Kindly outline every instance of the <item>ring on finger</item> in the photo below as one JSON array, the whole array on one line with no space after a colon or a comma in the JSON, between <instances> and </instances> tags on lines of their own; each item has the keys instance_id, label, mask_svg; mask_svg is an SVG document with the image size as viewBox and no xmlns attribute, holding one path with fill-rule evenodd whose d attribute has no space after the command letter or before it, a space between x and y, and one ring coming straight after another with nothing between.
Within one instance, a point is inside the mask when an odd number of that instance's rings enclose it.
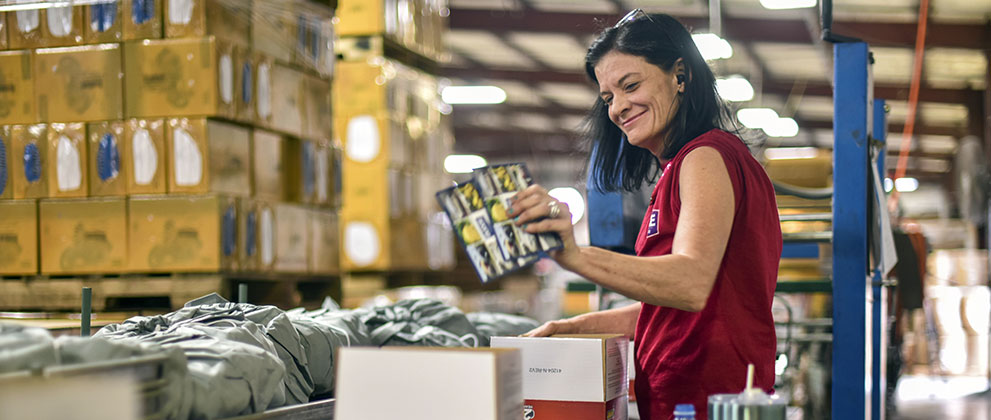
<instances>
[{"instance_id":1,"label":"ring on finger","mask_svg":"<svg viewBox=\"0 0 991 420\"><path fill-rule=\"evenodd\" d=\"M552 218L556 218L560 215L560 211L561 211L557 201L552 201L548 203L549 209L550 207L549 213L549 217Z\"/></svg>"}]
</instances>

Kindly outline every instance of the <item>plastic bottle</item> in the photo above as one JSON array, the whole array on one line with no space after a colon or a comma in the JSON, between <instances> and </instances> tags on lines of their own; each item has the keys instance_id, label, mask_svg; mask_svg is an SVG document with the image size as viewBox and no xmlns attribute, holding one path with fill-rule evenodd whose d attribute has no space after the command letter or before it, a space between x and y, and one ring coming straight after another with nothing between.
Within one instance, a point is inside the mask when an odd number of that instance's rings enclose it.
<instances>
[{"instance_id":1,"label":"plastic bottle","mask_svg":"<svg viewBox=\"0 0 991 420\"><path fill-rule=\"evenodd\" d=\"M677 404L674 410L674 420L695 420L695 410L693 404Z\"/></svg>"}]
</instances>

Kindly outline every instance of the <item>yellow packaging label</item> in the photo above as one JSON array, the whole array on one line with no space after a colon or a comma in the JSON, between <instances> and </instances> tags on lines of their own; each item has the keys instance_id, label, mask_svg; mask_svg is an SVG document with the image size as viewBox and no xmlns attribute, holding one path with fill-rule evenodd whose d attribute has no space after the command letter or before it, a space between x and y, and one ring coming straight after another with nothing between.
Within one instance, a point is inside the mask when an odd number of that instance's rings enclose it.
<instances>
[{"instance_id":1,"label":"yellow packaging label","mask_svg":"<svg viewBox=\"0 0 991 420\"><path fill-rule=\"evenodd\" d=\"M285 139L280 135L267 131L255 129L252 136L252 172L255 197L265 200L280 201L286 196L283 178L283 154Z\"/></svg>"},{"instance_id":2,"label":"yellow packaging label","mask_svg":"<svg viewBox=\"0 0 991 420\"><path fill-rule=\"evenodd\" d=\"M128 144L125 134L125 124L121 121L106 121L87 124L88 171L89 175L89 190L90 196L126 196L127 187L124 165L126 157L131 156L127 151Z\"/></svg>"},{"instance_id":3,"label":"yellow packaging label","mask_svg":"<svg viewBox=\"0 0 991 420\"><path fill-rule=\"evenodd\" d=\"M168 119L166 126L166 145L168 184L167 191L171 193L205 193L209 191L210 181L208 168L210 156L207 141L206 119L202 118L191 119L183 118Z\"/></svg>"},{"instance_id":4,"label":"yellow packaging label","mask_svg":"<svg viewBox=\"0 0 991 420\"><path fill-rule=\"evenodd\" d=\"M8 28L9 48L14 49L23 49L36 48L44 46L42 32L42 11L37 9L29 9L29 10L6 12L6 19Z\"/></svg>"},{"instance_id":5,"label":"yellow packaging label","mask_svg":"<svg viewBox=\"0 0 991 420\"><path fill-rule=\"evenodd\" d=\"M162 37L162 0L123 0L123 30L124 40L158 39Z\"/></svg>"},{"instance_id":6,"label":"yellow packaging label","mask_svg":"<svg viewBox=\"0 0 991 420\"><path fill-rule=\"evenodd\" d=\"M11 137L12 149L10 161L12 174L11 186L13 190L12 195L14 199L39 198L46 197L48 193L48 172L49 158L47 136L47 126L43 123L33 125L19 125L11 127Z\"/></svg>"},{"instance_id":7,"label":"yellow packaging label","mask_svg":"<svg viewBox=\"0 0 991 420\"><path fill-rule=\"evenodd\" d=\"M34 78L33 57L30 51L22 50L20 51L0 51L0 124L32 124L39 121L34 100Z\"/></svg>"},{"instance_id":8,"label":"yellow packaging label","mask_svg":"<svg viewBox=\"0 0 991 420\"><path fill-rule=\"evenodd\" d=\"M0 227L0 275L32 275L38 273L38 212L36 200L18 200L16 201L0 201Z\"/></svg>"},{"instance_id":9,"label":"yellow packaging label","mask_svg":"<svg viewBox=\"0 0 991 420\"><path fill-rule=\"evenodd\" d=\"M223 210L221 198L214 196L178 196L174 197L142 197L129 199L129 225L128 232L132 271L141 272L211 272L221 269L221 230Z\"/></svg>"},{"instance_id":10,"label":"yellow packaging label","mask_svg":"<svg viewBox=\"0 0 991 420\"><path fill-rule=\"evenodd\" d=\"M83 43L84 35L83 23L84 19L84 8L81 6L57 6L53 5L41 11L43 35L43 45L51 47L56 47L78 45Z\"/></svg>"},{"instance_id":11,"label":"yellow packaging label","mask_svg":"<svg viewBox=\"0 0 991 420\"><path fill-rule=\"evenodd\" d=\"M124 25L123 20L123 8L120 2L109 3L84 6L85 13L84 18L84 42L88 44L120 42L123 40L123 29Z\"/></svg>"},{"instance_id":12,"label":"yellow packaging label","mask_svg":"<svg viewBox=\"0 0 991 420\"><path fill-rule=\"evenodd\" d=\"M166 171L167 159L165 144L165 125L163 120L130 119L125 124L123 155L123 170L126 181L128 194L164 194L166 190Z\"/></svg>"},{"instance_id":13,"label":"yellow packaging label","mask_svg":"<svg viewBox=\"0 0 991 420\"><path fill-rule=\"evenodd\" d=\"M338 274L340 270L339 251L340 253L339 241L338 216L333 210L315 209L310 212L310 232L312 236L309 261L309 270L310 274L331 275Z\"/></svg>"},{"instance_id":14,"label":"yellow packaging label","mask_svg":"<svg viewBox=\"0 0 991 420\"><path fill-rule=\"evenodd\" d=\"M339 19L339 23L337 27L338 34L342 36L369 35L374 35L384 33L385 29L384 21L385 11L383 5L384 0L339 0L336 14Z\"/></svg>"},{"instance_id":15,"label":"yellow packaging label","mask_svg":"<svg viewBox=\"0 0 991 420\"><path fill-rule=\"evenodd\" d=\"M122 87L120 67L121 53L117 44L102 44L93 46L42 49L37 50L35 58L37 81L35 92L40 120L45 122L66 121L78 121L83 122L118 119L122 118Z\"/></svg>"},{"instance_id":16,"label":"yellow packaging label","mask_svg":"<svg viewBox=\"0 0 991 420\"><path fill-rule=\"evenodd\" d=\"M40 213L41 270L42 274L120 273L126 270L128 253L127 242L127 221L126 204L124 198L110 198L106 199L82 199L42 200L40 204Z\"/></svg>"},{"instance_id":17,"label":"yellow packaging label","mask_svg":"<svg viewBox=\"0 0 991 420\"><path fill-rule=\"evenodd\" d=\"M46 167L48 172L49 197L59 197L63 198L78 197L86 197L88 193L88 164L85 125L81 123L51 123L48 128L47 136L49 155L49 163Z\"/></svg>"},{"instance_id":18,"label":"yellow packaging label","mask_svg":"<svg viewBox=\"0 0 991 420\"><path fill-rule=\"evenodd\" d=\"M125 72L126 114L130 117L138 118L180 116L209 116L218 114L218 85L216 45L212 37L196 39L176 39L129 42L124 44Z\"/></svg>"},{"instance_id":19,"label":"yellow packaging label","mask_svg":"<svg viewBox=\"0 0 991 420\"><path fill-rule=\"evenodd\" d=\"M214 192L228 194L242 197L251 195L251 152L250 148L251 136L251 130L240 126L209 119L207 123L207 140L209 151L209 191Z\"/></svg>"}]
</instances>

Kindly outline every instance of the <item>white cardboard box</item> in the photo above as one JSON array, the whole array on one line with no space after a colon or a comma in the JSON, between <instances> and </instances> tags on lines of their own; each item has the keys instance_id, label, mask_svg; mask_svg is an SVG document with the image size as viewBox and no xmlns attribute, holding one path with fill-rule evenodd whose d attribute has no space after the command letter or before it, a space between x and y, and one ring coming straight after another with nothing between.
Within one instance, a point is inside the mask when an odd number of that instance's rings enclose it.
<instances>
[{"instance_id":1,"label":"white cardboard box","mask_svg":"<svg viewBox=\"0 0 991 420\"><path fill-rule=\"evenodd\" d=\"M493 337L491 343L492 348L517 348L522 350L523 395L525 400L524 414L535 420L627 420L628 381L627 362L629 347L629 339L621 335L560 335L551 337L534 338L530 337Z\"/></svg>"},{"instance_id":2,"label":"white cardboard box","mask_svg":"<svg viewBox=\"0 0 991 420\"><path fill-rule=\"evenodd\" d=\"M335 420L464 420L520 420L523 409L520 351L511 349L469 349L389 347L384 348L353 347L339 349L337 361Z\"/></svg>"}]
</instances>

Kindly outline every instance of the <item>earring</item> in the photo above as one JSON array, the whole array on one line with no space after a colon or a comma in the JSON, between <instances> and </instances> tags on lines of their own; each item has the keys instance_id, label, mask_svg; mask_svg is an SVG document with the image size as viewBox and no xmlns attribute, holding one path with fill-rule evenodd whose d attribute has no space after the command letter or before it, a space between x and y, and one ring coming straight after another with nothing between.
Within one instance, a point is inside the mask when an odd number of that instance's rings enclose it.
<instances>
[{"instance_id":1,"label":"earring","mask_svg":"<svg viewBox=\"0 0 991 420\"><path fill-rule=\"evenodd\" d=\"M678 74L677 73L676 78L678 84L683 84L685 81L685 76L682 74Z\"/></svg>"}]
</instances>

